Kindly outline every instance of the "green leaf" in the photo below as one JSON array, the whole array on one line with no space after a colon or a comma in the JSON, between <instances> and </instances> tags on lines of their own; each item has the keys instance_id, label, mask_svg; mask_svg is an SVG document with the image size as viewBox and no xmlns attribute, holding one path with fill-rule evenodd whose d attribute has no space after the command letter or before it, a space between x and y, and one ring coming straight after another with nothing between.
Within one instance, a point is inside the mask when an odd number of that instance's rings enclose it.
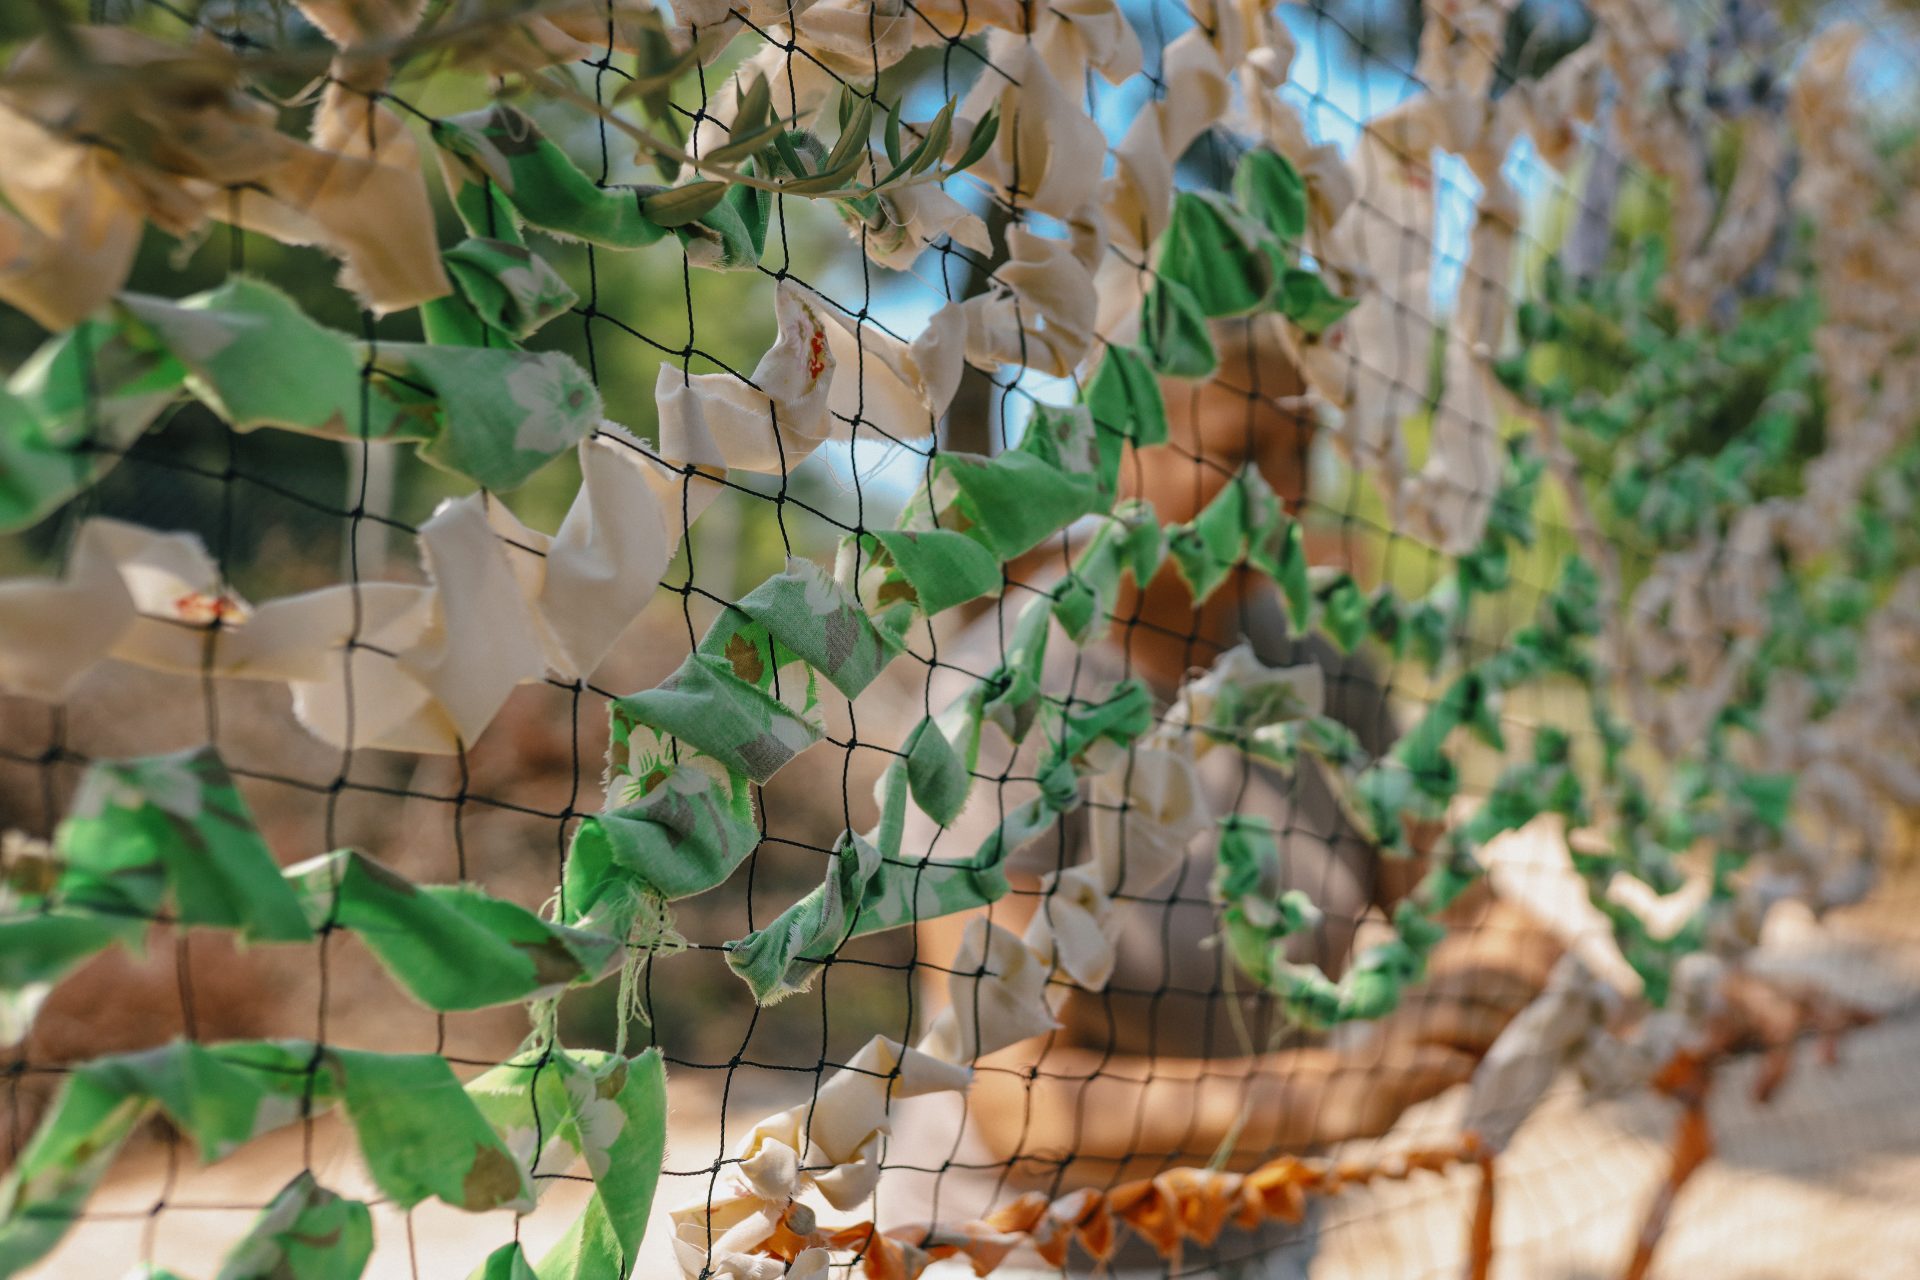
<instances>
[{"instance_id":1,"label":"green leaf","mask_svg":"<svg viewBox=\"0 0 1920 1280\"><path fill-rule=\"evenodd\" d=\"M949 176L963 172L984 157L996 138L1001 123L997 104L975 126L964 151L955 164L949 168Z\"/></svg>"},{"instance_id":2,"label":"green leaf","mask_svg":"<svg viewBox=\"0 0 1920 1280\"><path fill-rule=\"evenodd\" d=\"M666 139L675 149L684 150L686 145L686 136L677 117L669 107L663 106L655 122L666 132ZM656 150L651 158L661 177L670 184L676 181L682 168L681 161L674 155L664 150ZM643 147L638 154L643 159L646 153Z\"/></svg>"},{"instance_id":3,"label":"green leaf","mask_svg":"<svg viewBox=\"0 0 1920 1280\"><path fill-rule=\"evenodd\" d=\"M889 108L887 118L883 131L883 144L890 164L896 166L901 165L901 100L897 98Z\"/></svg>"},{"instance_id":4,"label":"green leaf","mask_svg":"<svg viewBox=\"0 0 1920 1280\"><path fill-rule=\"evenodd\" d=\"M758 74L753 80L741 98L730 133L730 138L737 143L742 137L760 133L771 118L771 89L765 74Z\"/></svg>"},{"instance_id":5,"label":"green leaf","mask_svg":"<svg viewBox=\"0 0 1920 1280\"><path fill-rule=\"evenodd\" d=\"M744 136L736 129L729 142L706 153L702 158L715 164L730 164L756 155L775 144L775 140L786 132L785 121L773 120L754 133Z\"/></svg>"},{"instance_id":6,"label":"green leaf","mask_svg":"<svg viewBox=\"0 0 1920 1280\"><path fill-rule=\"evenodd\" d=\"M852 172L865 156L870 135L874 104L872 98L858 98L849 118L844 121L841 134L822 168L822 173Z\"/></svg>"},{"instance_id":7,"label":"green leaf","mask_svg":"<svg viewBox=\"0 0 1920 1280\"><path fill-rule=\"evenodd\" d=\"M912 161L910 167L913 174L923 172L932 167L946 153L951 141L952 123L956 102L950 99L929 125L922 148L918 148L919 159Z\"/></svg>"},{"instance_id":8,"label":"green leaf","mask_svg":"<svg viewBox=\"0 0 1920 1280\"><path fill-rule=\"evenodd\" d=\"M752 245L752 258L756 263L764 252L768 227L774 203L774 193L746 184L733 184L723 204L739 221ZM750 160L744 170L749 173L757 173L763 166L762 161ZM770 170L773 165L764 165Z\"/></svg>"},{"instance_id":9,"label":"green leaf","mask_svg":"<svg viewBox=\"0 0 1920 1280\"><path fill-rule=\"evenodd\" d=\"M775 147L788 172L796 178L800 178L809 174L809 170L800 155L794 143L792 131L783 131L775 138Z\"/></svg>"},{"instance_id":10,"label":"green leaf","mask_svg":"<svg viewBox=\"0 0 1920 1280\"><path fill-rule=\"evenodd\" d=\"M868 191L878 191L904 177L923 172L936 163L947 147L951 136L951 116L954 104L950 101L939 115L932 121L916 146L904 157L897 159L887 174L870 187Z\"/></svg>"},{"instance_id":11,"label":"green leaf","mask_svg":"<svg viewBox=\"0 0 1920 1280\"><path fill-rule=\"evenodd\" d=\"M789 131L785 138L793 153L790 158L783 149L782 157L799 176L782 184L781 192L799 195L814 195L840 192L857 173L867 154L861 147L832 153L813 135L804 131ZM838 161L833 160L836 153L840 156Z\"/></svg>"},{"instance_id":12,"label":"green leaf","mask_svg":"<svg viewBox=\"0 0 1920 1280\"><path fill-rule=\"evenodd\" d=\"M785 122L773 115L771 108L771 91L765 75L756 75L744 94L729 133L728 142L705 153L702 158L717 164L728 164L751 157L773 144L776 137L786 131Z\"/></svg>"},{"instance_id":13,"label":"green leaf","mask_svg":"<svg viewBox=\"0 0 1920 1280\"><path fill-rule=\"evenodd\" d=\"M892 166L884 176L867 188L868 193L880 191L899 179L905 176L929 154L928 139L923 137L912 151Z\"/></svg>"},{"instance_id":14,"label":"green leaf","mask_svg":"<svg viewBox=\"0 0 1920 1280\"><path fill-rule=\"evenodd\" d=\"M785 182L781 187L782 193L799 196L813 196L840 192L848 188L848 183L858 165L857 157L850 167L841 171L828 171L803 179Z\"/></svg>"},{"instance_id":15,"label":"green leaf","mask_svg":"<svg viewBox=\"0 0 1920 1280\"><path fill-rule=\"evenodd\" d=\"M645 216L659 226L676 228L698 221L714 209L726 195L728 184L722 181L704 180L664 190L642 197L640 207Z\"/></svg>"},{"instance_id":16,"label":"green leaf","mask_svg":"<svg viewBox=\"0 0 1920 1280\"><path fill-rule=\"evenodd\" d=\"M622 86L615 101L638 97L645 100L662 98L676 80L693 66L698 57L697 45L691 44L683 49L676 47L666 32L657 11L638 10L632 18L623 13L623 21L639 22L633 38L636 61L633 78Z\"/></svg>"}]
</instances>

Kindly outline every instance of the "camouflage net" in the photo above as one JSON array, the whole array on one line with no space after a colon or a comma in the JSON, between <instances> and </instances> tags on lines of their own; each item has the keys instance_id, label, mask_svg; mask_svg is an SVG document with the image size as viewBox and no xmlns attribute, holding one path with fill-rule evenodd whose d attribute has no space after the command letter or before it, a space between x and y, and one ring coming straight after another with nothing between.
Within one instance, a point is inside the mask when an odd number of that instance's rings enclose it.
<instances>
[{"instance_id":1,"label":"camouflage net","mask_svg":"<svg viewBox=\"0 0 1920 1280\"><path fill-rule=\"evenodd\" d=\"M1680 1187L1712 1150L1704 1099L1724 1063L1758 1050L1770 1093L1803 1036L1838 1036L1905 1006L1768 977L1750 962L1777 907L1821 916L1865 898L1920 805L1920 350L1913 338L1920 218L1911 102L1876 111L1862 91L1911 33L1792 22L1746 2L1427 0L1401 67L1325 6L937 0L208 3L128 0L18 40L0 94L0 293L16 355L0 401L0 525L14 532L0 604L7 840L0 903L0 1023L12 1048L13 1165L0 1192L0 1276L87 1265L61 1249L156 1116L209 1163L240 1162L297 1133L298 1169L237 1231L162 1258L153 1233L111 1268L309 1280L361 1277L398 1226L411 1274L513 1278L918 1276L933 1266L1175 1268L1231 1231L1250 1232L1269 1275L1305 1274L1317 1201L1369 1183L1464 1168L1476 1187L1457 1252L1470 1276L1494 1267L1496 1159L1566 1070L1598 1094L1656 1090L1682 1105L1674 1158L1627 1268L1645 1275ZM1325 1153L1456 1085L1455 1137L1363 1159ZM413 1248L413 1208L431 1200L483 1217L446 1254ZM706 1164L672 1168L668 1132L705 1109L718 1123ZM360 1167L315 1155L336 1134ZM180 1170L171 1140L156 1223Z\"/></svg>"}]
</instances>

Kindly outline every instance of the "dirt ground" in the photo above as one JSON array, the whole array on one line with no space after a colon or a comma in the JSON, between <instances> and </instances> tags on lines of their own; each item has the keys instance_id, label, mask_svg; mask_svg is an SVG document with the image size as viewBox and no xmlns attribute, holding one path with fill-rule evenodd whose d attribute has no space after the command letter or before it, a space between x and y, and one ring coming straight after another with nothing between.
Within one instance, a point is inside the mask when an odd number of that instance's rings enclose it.
<instances>
[{"instance_id":1,"label":"dirt ground","mask_svg":"<svg viewBox=\"0 0 1920 1280\"><path fill-rule=\"evenodd\" d=\"M1859 1001L1893 1011L1884 1022L1849 1039L1836 1066L1819 1066L1808 1049L1774 1102L1758 1108L1746 1096L1751 1062L1725 1076L1712 1110L1720 1153L1687 1187L1654 1272L1671 1280L1865 1280L1914 1276L1920 1262L1920 1020L1920 947L1892 939L1884 926L1907 913L1885 905L1858 919L1818 930L1805 926L1768 952L1773 965L1818 977ZM1591 1103L1568 1082L1524 1127L1500 1166L1497 1276L1504 1280L1594 1280L1619 1273L1645 1203L1664 1171L1671 1105L1650 1097ZM245 1228L256 1207L301 1163L305 1136L296 1128L210 1169L157 1141L128 1156L62 1249L32 1274L45 1280L121 1276L140 1260L158 1262L191 1277L208 1276L221 1247ZM1402 1280L1456 1276L1472 1193L1470 1173L1378 1187L1334 1202L1323 1221L1314 1280ZM516 1229L504 1214L475 1218L429 1204L408 1216L377 1208L376 1280L459 1277ZM720 1138L717 1100L676 1087L668 1168L658 1208L703 1195ZM1390 1137L1350 1155L1450 1136L1461 1099L1457 1092L1409 1114ZM560 1184L519 1229L533 1256L562 1231L584 1195L580 1184ZM323 1183L348 1192L360 1178L338 1130L321 1120L311 1134L312 1161ZM649 1278L676 1275L659 1221L636 1275ZM1178 1275L1263 1276L1258 1263L1211 1266L1192 1260ZM735 1098L729 1130L734 1133L779 1100ZM998 1274L1024 1279L1054 1272L1008 1267ZM949 1265L934 1276L967 1274ZM1218 1256L1233 1259L1230 1238Z\"/></svg>"}]
</instances>

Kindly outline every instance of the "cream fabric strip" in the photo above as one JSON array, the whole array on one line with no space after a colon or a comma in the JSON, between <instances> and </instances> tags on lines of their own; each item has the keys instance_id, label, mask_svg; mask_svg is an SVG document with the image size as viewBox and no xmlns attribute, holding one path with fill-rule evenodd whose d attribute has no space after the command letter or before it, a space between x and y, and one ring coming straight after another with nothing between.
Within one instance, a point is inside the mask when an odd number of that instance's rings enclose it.
<instances>
[{"instance_id":1,"label":"cream fabric strip","mask_svg":"<svg viewBox=\"0 0 1920 1280\"><path fill-rule=\"evenodd\" d=\"M654 460L620 427L606 422L579 449L583 483L556 535L530 531L499 503L479 494L445 503L418 533L425 583L372 582L334 586L251 606L224 586L215 563L195 537L156 532L98 517L81 526L63 579L0 583L0 686L43 699L62 700L94 665L108 657L166 672L288 682L302 723L332 745L448 753L477 738L515 685L550 673L565 681L589 675L649 600L677 543L683 518L695 518L720 488L706 475L683 476Z\"/></svg>"}]
</instances>

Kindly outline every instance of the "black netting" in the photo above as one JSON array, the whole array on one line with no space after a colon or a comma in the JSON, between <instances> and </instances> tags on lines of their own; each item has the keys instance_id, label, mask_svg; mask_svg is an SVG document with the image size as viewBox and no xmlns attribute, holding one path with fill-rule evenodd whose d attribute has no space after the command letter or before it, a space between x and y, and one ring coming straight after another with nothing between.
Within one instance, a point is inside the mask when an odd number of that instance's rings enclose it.
<instances>
[{"instance_id":1,"label":"black netting","mask_svg":"<svg viewBox=\"0 0 1920 1280\"><path fill-rule=\"evenodd\" d=\"M97 764L212 748L282 867L354 848L413 886L472 886L536 916L594 928L570 913L582 832L649 770L714 758L663 731L656 758L615 736L619 699L670 685L690 653L793 560L828 568L876 618L895 598L873 595L877 533L955 528L951 458L1032 458L1057 477L1075 469L1032 443L1091 399L1110 347L1158 387L1167 434L1149 444L1094 403L1088 449L1112 447L1112 486L1002 563L1002 582L898 631L899 651L854 697L803 664L781 665L767 693L815 720L819 736L751 789L749 852L713 888L669 903L642 894L624 958L563 997L436 1012L407 997L368 943L406 921L321 912L309 942L237 940L233 929L191 927L161 894L153 929L76 967L49 991L11 983L9 1153L19 1160L83 1063L179 1042L292 1041L307 1078L281 1127L215 1155L167 1118L144 1118L53 1253L23 1242L45 1187L17 1178L0 1194L0 1274L207 1276L291 1177L371 1204L373 1276L463 1276L503 1244L540 1259L586 1205L596 1171L566 1158L532 1164L540 1207L469 1215L436 1199L404 1210L365 1168L320 1064L328 1048L437 1056L463 1081L562 1046L664 1059L668 1149L633 1274L1460 1275L1472 1243L1486 1145L1461 1126L1502 1115L1465 1085L1516 1014L1585 960L1583 979L1628 987L1591 1033L1659 1060L1635 1074L1602 1051L1564 1048L1498 1162L1495 1275L1611 1275L1669 1175L1676 1115L1707 1107L1715 1153L1678 1196L1659 1275L1903 1275L1919 1139L1902 1058L1913 1035L1914 956L1899 862L1909 809L1885 809L1856 856L1773 855L1769 783L1825 758L1768 748L1770 688L1803 679L1814 739L1865 680L1875 611L1897 609L1910 572L1914 405L1887 389L1913 359L1888 343L1864 409L1820 345L1818 217L1788 200L1808 142L1782 141L1768 178L1741 170L1793 110L1789 87L1839 18L1867 24L1859 65L1892 198L1910 189L1912 31L1907 17L1851 5L1426 5L1476 49L1490 82L1425 84L1419 4L1287 5L1277 20L1295 45L1280 99L1357 186L1345 216L1362 224L1362 261L1315 240L1274 269L1339 298L1386 297L1363 329L1267 307L1201 317L1214 368L1198 377L1154 329L1167 307L1155 233L1121 237L1034 207L1017 174L943 183L980 241L896 208L766 192L758 261L718 271L713 234L610 248L611 235L539 233L525 239L576 296L523 341L586 372L605 416L601 447L654 463L670 559L652 593L603 660L517 683L453 751L368 745L395 720L390 668L449 671L487 645L486 611L444 607L410 631L389 584L428 585L442 505L476 493L523 581L582 486L570 447L520 486L496 492L382 438L389 403L453 402L411 344L451 345L415 309L364 310L322 235L215 211L144 230L127 287L176 301L240 275L275 284L308 316L360 344L358 421L322 433L239 428L192 382L127 439L119 369L76 347L92 395L65 449L96 481L6 539L12 579L53 580L107 519L192 536L221 586L149 630L174 627L189 646L150 662L123 638L57 696L0 700L0 820L19 894L61 860L57 832ZM427 4L369 77L298 8L245 1L94 0L93 21L185 48L223 46L248 66L245 94L302 135L319 93L376 106L444 150L450 123L507 99L600 191L686 180L642 151L631 127L697 154L726 141L744 65L773 66L774 113L800 118L814 93L912 146L946 103L997 79L1012 17L900 4L831 6L872 25L866 64L810 45L772 5L714 16L732 35L674 78L655 111L624 6ZM905 789L912 729L982 689L966 809L942 824L917 791L893 846L870 837L911 903L931 874L969 911L909 906L903 928L839 922L764 1001L741 981L740 947L852 866L850 851L882 827L887 782ZM1670 22L1683 45L1661 62L1706 210L1651 163L1664 135L1609 112L1642 89L1620 59L1595 75L1596 102L1541 97L1568 133L1555 156L1534 119L1461 159L1445 139L1408 132L1360 143L1412 98L1450 94L1459 118L1535 91L1629 22ZM1181 36L1248 19L1174 1L1017 9L1031 30L1078 22L1062 85L1114 148L1189 76ZM776 339L775 296L800 296L835 338L824 442L797 447L788 389L760 384L770 465L727 468L668 439L658 406L715 373L752 385ZM327 652L344 719L296 715L286 677L249 680L221 665L269 602L338 586L347 620ZM916 1085L901 1049L989 1004L1032 922L1055 1028L958 1058L970 1087ZM1136 753L1219 745L1191 768L1206 815L1264 818L1273 858L1223 889L1217 825L1179 834L1164 876L1124 876L1185 773L1137 772ZM1044 615L1090 573L1088 551L1127 498L1184 528L1148 582L1090 592L1082 643ZM1293 667L1321 690L1323 733L1255 744L1258 717L1210 734L1189 692L1210 668L1220 705ZM1244 202L1248 156L1267 145L1224 109L1165 159L1177 190ZM970 304L950 387L917 420L881 382L947 306ZM1778 906L1763 936L1733 884L1819 866L1781 899L1877 862L1885 882L1821 920ZM1204 519L1247 475L1272 491L1268 534L1290 529L1304 569L1306 629L1256 525L1211 546ZM1728 533L1741 510L1855 484L1834 518L1859 527L1803 557L1793 537ZM755 1235L755 1126L814 1138L794 1154L805 1193ZM19 435L45 328L0 308ZM1702 243L1775 198L1783 211L1746 247L1675 255L1673 227L1704 216ZM1855 424L1893 440L1869 466L1879 487L1812 468ZM83 143L166 171L197 139L110 130ZM1696 543L1706 548L1700 602L1641 589ZM1692 995L1688 956L1716 956L1765 991ZM1252 911L1279 947L1249 970L1222 911ZM1022 258L1022 236L1086 257L1065 285ZM826 1205L805 1180L864 1165L872 1189ZM1634 704L1679 705L1726 672L1733 691L1702 720ZM53 944L23 929L0 936L0 971ZM1493 219L1515 224L1492 275L1473 239ZM1586 602L1583 657L1541 657ZM1139 724L1081 728L1137 687ZM1069 872L1118 857L1092 907ZM975 851L1052 796L999 860ZM1855 1009L1880 1017L1848 1032L1836 1066L1815 1063ZM879 1126L829 1084L866 1077ZM1435 878L1478 852L1492 887ZM1607 876L1651 888L1608 918ZM1021 620L1036 600L1052 639L1036 658ZM1476 812L1533 808L1467 844ZM461 238L459 213L433 184L444 245ZM877 1134L871 1148L833 1151L828 1126ZM1014 518L1027 490L1011 483L982 523ZM1047 1256L1040 1205L1053 1204L1064 1255ZM1100 1260L1092 1205L1121 1219ZM554 1135L502 1131L523 1159ZM862 162L869 185L889 166L884 146Z\"/></svg>"}]
</instances>

